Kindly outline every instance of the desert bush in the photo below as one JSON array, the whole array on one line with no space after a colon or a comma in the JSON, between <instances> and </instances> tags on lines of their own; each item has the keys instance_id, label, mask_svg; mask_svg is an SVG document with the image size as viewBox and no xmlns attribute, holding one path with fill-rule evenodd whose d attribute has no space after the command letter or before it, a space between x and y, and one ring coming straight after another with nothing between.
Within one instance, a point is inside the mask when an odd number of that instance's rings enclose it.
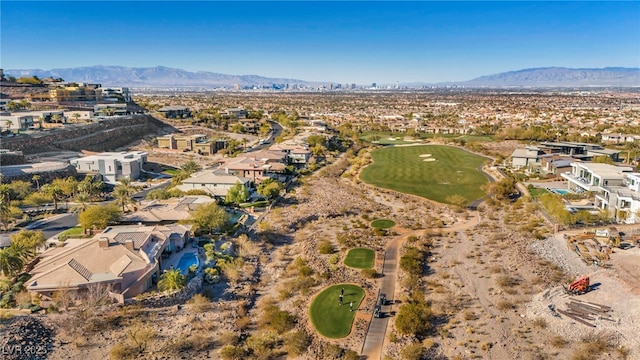
<instances>
[{"instance_id":1,"label":"desert bush","mask_svg":"<svg viewBox=\"0 0 640 360\"><path fill-rule=\"evenodd\" d=\"M111 360L122 360L135 359L139 356L139 352L138 352L136 347L129 343L120 343L115 345L110 349L109 354Z\"/></svg>"},{"instance_id":2,"label":"desert bush","mask_svg":"<svg viewBox=\"0 0 640 360\"><path fill-rule=\"evenodd\" d=\"M361 275L365 278L372 279L376 277L377 275L377 271L373 268L370 268L366 269L362 269L361 271Z\"/></svg>"},{"instance_id":3,"label":"desert bush","mask_svg":"<svg viewBox=\"0 0 640 360\"><path fill-rule=\"evenodd\" d=\"M510 302L505 300L501 300L496 304L496 308L499 310L508 310L513 309L514 305Z\"/></svg>"},{"instance_id":4,"label":"desert bush","mask_svg":"<svg viewBox=\"0 0 640 360\"><path fill-rule=\"evenodd\" d=\"M543 329L547 327L547 321L543 318L537 318L533 320L533 325L536 327Z\"/></svg>"},{"instance_id":5,"label":"desert bush","mask_svg":"<svg viewBox=\"0 0 640 360\"><path fill-rule=\"evenodd\" d=\"M188 304L190 304L192 309L198 313L202 313L207 311L211 309L211 301L205 296L201 294L195 294L188 302Z\"/></svg>"},{"instance_id":6,"label":"desert bush","mask_svg":"<svg viewBox=\"0 0 640 360\"><path fill-rule=\"evenodd\" d=\"M550 343L553 347L560 348L561 348L567 345L568 342L567 341L564 337L560 336L554 336L550 339Z\"/></svg>"},{"instance_id":7,"label":"desert bush","mask_svg":"<svg viewBox=\"0 0 640 360\"><path fill-rule=\"evenodd\" d=\"M395 322L397 331L401 334L407 335L411 334L416 335L423 335L431 329L431 324L430 322L432 314L431 310L424 300L416 300L418 301L409 302L400 306Z\"/></svg>"},{"instance_id":8,"label":"desert bush","mask_svg":"<svg viewBox=\"0 0 640 360\"><path fill-rule=\"evenodd\" d=\"M289 332L284 338L284 348L286 352L290 355L294 356L298 356L303 354L311 343L311 337L307 332L303 330Z\"/></svg>"},{"instance_id":9,"label":"desert bush","mask_svg":"<svg viewBox=\"0 0 640 360\"><path fill-rule=\"evenodd\" d=\"M422 358L424 351L423 345L419 343L415 343L413 344L405 345L401 352L401 356L403 360L418 360L422 359Z\"/></svg>"},{"instance_id":10,"label":"desert bush","mask_svg":"<svg viewBox=\"0 0 640 360\"><path fill-rule=\"evenodd\" d=\"M328 240L325 240L318 243L318 250L320 254L332 254L336 252L336 250L332 243Z\"/></svg>"},{"instance_id":11,"label":"desert bush","mask_svg":"<svg viewBox=\"0 0 640 360\"><path fill-rule=\"evenodd\" d=\"M246 358L247 354L243 347L240 346L227 344L222 347L218 352L221 359L226 360L242 360Z\"/></svg>"},{"instance_id":12,"label":"desert bush","mask_svg":"<svg viewBox=\"0 0 640 360\"><path fill-rule=\"evenodd\" d=\"M508 289L517 286L519 283L517 279L508 275L504 275L497 278L497 284L504 289Z\"/></svg>"},{"instance_id":13,"label":"desert bush","mask_svg":"<svg viewBox=\"0 0 640 360\"><path fill-rule=\"evenodd\" d=\"M224 333L223 331L219 337L220 342L224 344L233 345L237 345L239 342L239 335L232 331L225 331Z\"/></svg>"}]
</instances>

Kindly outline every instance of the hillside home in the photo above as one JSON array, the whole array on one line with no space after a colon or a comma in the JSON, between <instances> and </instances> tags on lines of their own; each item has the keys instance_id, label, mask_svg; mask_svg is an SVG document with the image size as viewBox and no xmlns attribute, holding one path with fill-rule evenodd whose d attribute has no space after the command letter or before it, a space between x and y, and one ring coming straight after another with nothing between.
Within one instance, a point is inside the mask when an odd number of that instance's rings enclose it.
<instances>
[{"instance_id":1,"label":"hillside home","mask_svg":"<svg viewBox=\"0 0 640 360\"><path fill-rule=\"evenodd\" d=\"M176 187L181 190L186 192L192 190L203 190L215 197L222 199L226 196L230 188L239 182L249 189L254 188L250 178L235 175L223 169L217 169L215 170L203 170L196 173L190 177L182 181L182 184Z\"/></svg>"},{"instance_id":2,"label":"hillside home","mask_svg":"<svg viewBox=\"0 0 640 360\"><path fill-rule=\"evenodd\" d=\"M87 291L93 286L104 286L109 288L109 295L121 303L126 299L140 294L148 290L159 277L163 253L169 253L183 248L190 239L191 225L140 226L142 225L109 227L89 240L85 239L69 240L64 247L53 248L42 254L40 260L30 272L32 276L24 286L33 294L39 294L45 302L52 300L55 292L62 289L80 294Z\"/></svg>"},{"instance_id":3,"label":"hillside home","mask_svg":"<svg viewBox=\"0 0 640 360\"><path fill-rule=\"evenodd\" d=\"M147 152L135 151L133 152L107 152L70 160L71 165L75 167L78 173L98 174L102 175L103 181L110 184L116 184L121 178L128 178L133 180L138 179L147 160Z\"/></svg>"},{"instance_id":4,"label":"hillside home","mask_svg":"<svg viewBox=\"0 0 640 360\"><path fill-rule=\"evenodd\" d=\"M617 166L608 164L587 162L576 162L571 163L572 171L560 174L568 181L568 190L577 193L582 193L586 191L597 192L603 186L618 186L622 185L625 173L632 173L632 167L624 166Z\"/></svg>"},{"instance_id":5,"label":"hillside home","mask_svg":"<svg viewBox=\"0 0 640 360\"><path fill-rule=\"evenodd\" d=\"M147 224L168 224L189 219L191 215L191 211L195 210L198 206L216 201L208 196L184 196L179 198L173 198L162 200L143 200L140 204L137 211L130 213L124 215L122 221L128 223L136 224L140 223Z\"/></svg>"},{"instance_id":6,"label":"hillside home","mask_svg":"<svg viewBox=\"0 0 640 360\"><path fill-rule=\"evenodd\" d=\"M191 117L191 113L188 107L184 106L177 106L173 105L175 106L165 106L157 110L160 112L164 114L165 118L187 118Z\"/></svg>"}]
</instances>

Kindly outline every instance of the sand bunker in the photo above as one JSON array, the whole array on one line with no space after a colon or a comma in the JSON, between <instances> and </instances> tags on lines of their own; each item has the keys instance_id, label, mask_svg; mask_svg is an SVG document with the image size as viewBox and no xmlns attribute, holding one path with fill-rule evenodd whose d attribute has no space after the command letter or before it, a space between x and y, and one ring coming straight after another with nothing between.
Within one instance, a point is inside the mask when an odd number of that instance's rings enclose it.
<instances>
[{"instance_id":1,"label":"sand bunker","mask_svg":"<svg viewBox=\"0 0 640 360\"><path fill-rule=\"evenodd\" d=\"M433 155L431 154L423 154L419 155L419 157L430 157Z\"/></svg>"},{"instance_id":2,"label":"sand bunker","mask_svg":"<svg viewBox=\"0 0 640 360\"><path fill-rule=\"evenodd\" d=\"M423 161L428 162L436 161L436 159L434 158L426 158L424 159L423 160Z\"/></svg>"}]
</instances>

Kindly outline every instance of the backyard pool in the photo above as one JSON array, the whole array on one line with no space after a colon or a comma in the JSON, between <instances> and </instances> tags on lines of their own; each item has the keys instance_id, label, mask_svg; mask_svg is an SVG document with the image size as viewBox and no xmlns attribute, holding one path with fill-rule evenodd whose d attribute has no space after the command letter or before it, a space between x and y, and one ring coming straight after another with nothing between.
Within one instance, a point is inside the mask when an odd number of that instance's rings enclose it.
<instances>
[{"instance_id":1,"label":"backyard pool","mask_svg":"<svg viewBox=\"0 0 640 360\"><path fill-rule=\"evenodd\" d=\"M194 252L190 252L182 255L176 267L180 270L182 274L187 274L189 267L195 264L197 266L199 265L199 261L197 256Z\"/></svg>"},{"instance_id":2,"label":"backyard pool","mask_svg":"<svg viewBox=\"0 0 640 360\"><path fill-rule=\"evenodd\" d=\"M554 189L554 192L558 193L556 194L564 195L568 193L569 193L569 191L564 189Z\"/></svg>"},{"instance_id":3,"label":"backyard pool","mask_svg":"<svg viewBox=\"0 0 640 360\"><path fill-rule=\"evenodd\" d=\"M243 212L234 210L227 210L227 214L229 215L229 222L233 225L235 225L244 214Z\"/></svg>"}]
</instances>

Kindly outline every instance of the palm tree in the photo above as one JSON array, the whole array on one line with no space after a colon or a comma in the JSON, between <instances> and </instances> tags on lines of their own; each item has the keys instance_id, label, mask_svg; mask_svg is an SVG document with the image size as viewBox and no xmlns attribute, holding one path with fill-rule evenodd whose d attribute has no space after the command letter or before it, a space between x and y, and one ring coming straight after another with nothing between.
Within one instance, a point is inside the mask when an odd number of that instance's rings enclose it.
<instances>
[{"instance_id":1,"label":"palm tree","mask_svg":"<svg viewBox=\"0 0 640 360\"><path fill-rule=\"evenodd\" d=\"M21 271L24 266L33 256L33 251L26 247L15 244L12 245L4 249L0 249L0 272L5 276L12 276Z\"/></svg>"},{"instance_id":2,"label":"palm tree","mask_svg":"<svg viewBox=\"0 0 640 360\"><path fill-rule=\"evenodd\" d=\"M164 291L169 291L183 289L186 285L186 278L179 269L171 269L169 270L165 270L160 277L160 279L158 282L158 286L159 290Z\"/></svg>"},{"instance_id":3,"label":"palm tree","mask_svg":"<svg viewBox=\"0 0 640 360\"><path fill-rule=\"evenodd\" d=\"M88 193L84 192L78 192L75 197L74 200L82 205L80 206L82 210L82 211L86 210L87 204L91 199L90 195Z\"/></svg>"},{"instance_id":4,"label":"palm tree","mask_svg":"<svg viewBox=\"0 0 640 360\"><path fill-rule=\"evenodd\" d=\"M189 174L190 175L202 169L202 167L194 161L192 159L181 166L181 170L183 170Z\"/></svg>"},{"instance_id":5,"label":"palm tree","mask_svg":"<svg viewBox=\"0 0 640 360\"><path fill-rule=\"evenodd\" d=\"M10 215L10 202L8 198L5 194L0 194L0 221L2 224L5 230L9 229L8 228Z\"/></svg>"},{"instance_id":6,"label":"palm tree","mask_svg":"<svg viewBox=\"0 0 640 360\"><path fill-rule=\"evenodd\" d=\"M114 189L113 195L117 199L119 203L122 207L122 211L125 212L125 207L126 205L134 203L133 198L136 188L131 185L131 180L128 178L124 178L120 180L120 183Z\"/></svg>"},{"instance_id":7,"label":"palm tree","mask_svg":"<svg viewBox=\"0 0 640 360\"><path fill-rule=\"evenodd\" d=\"M40 190L40 186L39 181L41 177L41 176L37 174L32 176L32 180L36 182L38 192Z\"/></svg>"},{"instance_id":8,"label":"palm tree","mask_svg":"<svg viewBox=\"0 0 640 360\"><path fill-rule=\"evenodd\" d=\"M46 184L42 186L41 191L47 196L51 199L54 204L54 211L58 211L58 202L61 198L63 194L62 190L57 186L49 184Z\"/></svg>"}]
</instances>

